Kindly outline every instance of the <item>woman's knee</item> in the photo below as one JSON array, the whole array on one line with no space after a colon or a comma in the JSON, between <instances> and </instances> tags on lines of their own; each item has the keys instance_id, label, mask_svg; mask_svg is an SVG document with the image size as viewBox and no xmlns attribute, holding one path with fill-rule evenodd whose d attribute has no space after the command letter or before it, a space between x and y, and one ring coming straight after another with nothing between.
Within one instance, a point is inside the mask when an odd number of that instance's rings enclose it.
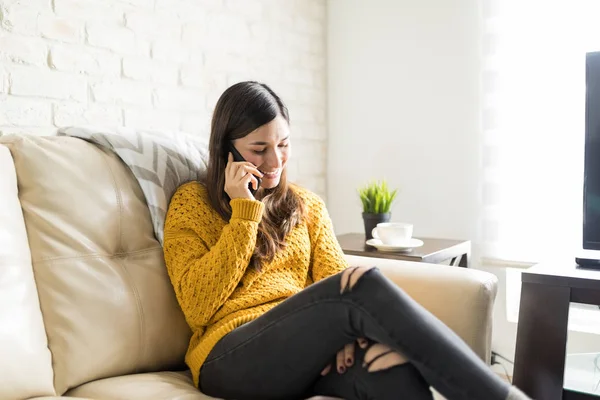
<instances>
[{"instance_id":1,"label":"woman's knee","mask_svg":"<svg viewBox=\"0 0 600 400\"><path fill-rule=\"evenodd\" d=\"M388 369L397 366L402 365L408 362L408 359L402 354L381 343L375 343L369 346L364 355L363 368L367 368L368 372L375 372Z\"/></svg>"},{"instance_id":2,"label":"woman's knee","mask_svg":"<svg viewBox=\"0 0 600 400\"><path fill-rule=\"evenodd\" d=\"M359 281L359 280L364 279L368 276L371 276L375 278L378 276L382 278L384 276L380 274L374 272L380 270L376 267L349 267L341 273L341 278L340 285L341 283L340 292L341 294L346 293L352 290Z\"/></svg>"}]
</instances>

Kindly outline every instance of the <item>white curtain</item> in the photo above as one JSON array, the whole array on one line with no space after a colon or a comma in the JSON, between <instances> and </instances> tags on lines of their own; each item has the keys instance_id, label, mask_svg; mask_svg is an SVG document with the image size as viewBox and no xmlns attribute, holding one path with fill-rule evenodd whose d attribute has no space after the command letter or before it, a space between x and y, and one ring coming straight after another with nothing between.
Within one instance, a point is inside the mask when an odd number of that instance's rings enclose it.
<instances>
[{"instance_id":1,"label":"white curtain","mask_svg":"<svg viewBox=\"0 0 600 400\"><path fill-rule=\"evenodd\" d=\"M484 25L482 86L484 91L483 124L484 143L483 160L484 165L482 239L482 257L522 262L538 262L559 257L572 258L581 246L585 97L585 52L600 50L600 0L483 0Z\"/></svg>"}]
</instances>

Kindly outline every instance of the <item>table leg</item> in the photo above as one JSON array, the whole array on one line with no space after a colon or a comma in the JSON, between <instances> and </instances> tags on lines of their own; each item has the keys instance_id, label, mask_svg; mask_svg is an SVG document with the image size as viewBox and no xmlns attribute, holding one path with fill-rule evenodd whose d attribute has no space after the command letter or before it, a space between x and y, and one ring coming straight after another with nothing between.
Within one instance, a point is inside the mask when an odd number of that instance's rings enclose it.
<instances>
[{"instance_id":1,"label":"table leg","mask_svg":"<svg viewBox=\"0 0 600 400\"><path fill-rule=\"evenodd\" d=\"M570 296L570 288L561 286L552 286L523 282L522 287L517 333L517 337L513 383L531 397L535 399L554 400L562 399Z\"/></svg>"},{"instance_id":2,"label":"table leg","mask_svg":"<svg viewBox=\"0 0 600 400\"><path fill-rule=\"evenodd\" d=\"M466 253L452 258L450 262L450 266L455 266L467 268L469 267L469 253Z\"/></svg>"},{"instance_id":3,"label":"table leg","mask_svg":"<svg viewBox=\"0 0 600 400\"><path fill-rule=\"evenodd\" d=\"M460 257L459 266L462 267L468 268L469 266L469 261L470 255L469 253L465 253Z\"/></svg>"}]
</instances>

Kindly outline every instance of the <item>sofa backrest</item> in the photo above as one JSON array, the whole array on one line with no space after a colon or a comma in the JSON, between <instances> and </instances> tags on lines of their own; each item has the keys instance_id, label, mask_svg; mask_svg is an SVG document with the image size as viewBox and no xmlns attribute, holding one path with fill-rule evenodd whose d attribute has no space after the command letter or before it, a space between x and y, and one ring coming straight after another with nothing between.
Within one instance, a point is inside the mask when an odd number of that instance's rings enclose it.
<instances>
[{"instance_id":1,"label":"sofa backrest","mask_svg":"<svg viewBox=\"0 0 600 400\"><path fill-rule=\"evenodd\" d=\"M162 249L154 236L149 212L140 187L130 171L117 156L83 140L67 137L0 136L0 144L11 150L18 186L18 199L23 213L32 264L23 263L22 269L32 266L49 349L52 355L55 392L60 395L68 389L93 380L132 373L181 368L191 334L176 299L164 265ZM12 237L13 228L9 228L9 233L0 234L0 238ZM27 374L29 381L38 380L28 369ZM0 239L0 248L4 247L5 242Z\"/></svg>"}]
</instances>

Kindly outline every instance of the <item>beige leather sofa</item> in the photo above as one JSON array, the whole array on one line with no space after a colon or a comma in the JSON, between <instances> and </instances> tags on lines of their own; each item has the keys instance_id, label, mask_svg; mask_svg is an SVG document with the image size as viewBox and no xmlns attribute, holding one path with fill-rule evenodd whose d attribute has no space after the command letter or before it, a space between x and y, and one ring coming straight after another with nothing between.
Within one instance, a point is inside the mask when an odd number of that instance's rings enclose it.
<instances>
[{"instance_id":1,"label":"beige leather sofa","mask_svg":"<svg viewBox=\"0 0 600 400\"><path fill-rule=\"evenodd\" d=\"M118 157L80 139L59 137L2 136L0 140L0 399L82 398L108 400L209 399L194 388L183 361L190 333L176 300L164 266L162 249L154 237L148 209L137 181ZM483 358L487 360L490 352L491 314L496 291L496 277L485 272L433 265L349 257L353 265L379 265L385 274L455 330Z\"/></svg>"}]
</instances>

